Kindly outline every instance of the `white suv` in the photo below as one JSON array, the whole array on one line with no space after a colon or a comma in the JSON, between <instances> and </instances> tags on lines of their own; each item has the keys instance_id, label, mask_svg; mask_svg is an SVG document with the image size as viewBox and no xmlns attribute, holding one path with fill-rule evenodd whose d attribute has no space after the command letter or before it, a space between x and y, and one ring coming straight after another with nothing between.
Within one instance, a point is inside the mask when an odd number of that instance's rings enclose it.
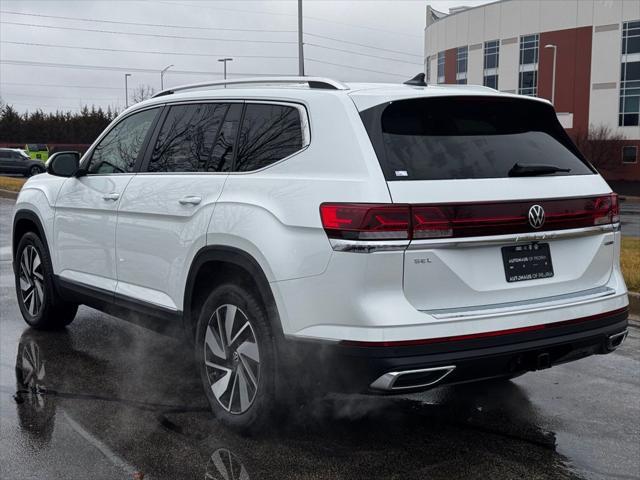
<instances>
[{"instance_id":1,"label":"white suv","mask_svg":"<svg viewBox=\"0 0 640 480\"><path fill-rule=\"evenodd\" d=\"M216 415L235 427L254 427L267 419L293 384L313 383L327 390L394 393L480 379L505 378L616 348L626 336L628 297L619 266L620 232L617 196L578 151L557 120L552 106L545 100L506 94L477 86L426 86L419 77L405 85L345 84L328 79L293 77L192 85L166 91L121 113L81 159L72 152L55 154L48 164L48 174L29 179L18 197L13 225L13 249L17 296L24 319L35 328L63 327L73 321L78 304L86 304L164 331L182 330L192 344L206 393Z\"/></svg>"}]
</instances>

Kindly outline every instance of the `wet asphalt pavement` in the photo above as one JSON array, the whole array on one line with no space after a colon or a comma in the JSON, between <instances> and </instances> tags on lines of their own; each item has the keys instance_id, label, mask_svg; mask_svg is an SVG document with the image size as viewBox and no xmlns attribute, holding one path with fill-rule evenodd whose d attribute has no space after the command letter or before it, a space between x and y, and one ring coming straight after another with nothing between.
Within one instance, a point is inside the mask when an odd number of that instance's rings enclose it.
<instances>
[{"instance_id":1,"label":"wet asphalt pavement","mask_svg":"<svg viewBox=\"0 0 640 480\"><path fill-rule=\"evenodd\" d=\"M24 324L16 304L10 260L9 221L13 202L0 199L0 479L132 479L135 472L144 472L144 479L328 479L445 479L452 478L499 479L577 478L640 479L640 328L631 328L628 340L616 352L533 373L502 384L449 387L404 397L331 396L291 412L291 418L257 437L245 438L221 426L210 414L187 346L175 340L82 306L73 324L61 332L36 332ZM24 391L24 364L36 364L36 390Z\"/></svg>"},{"instance_id":2,"label":"wet asphalt pavement","mask_svg":"<svg viewBox=\"0 0 640 480\"><path fill-rule=\"evenodd\" d=\"M629 236L640 237L640 201L635 200L631 201L622 202L620 206L621 220L622 228L624 233Z\"/></svg>"}]
</instances>

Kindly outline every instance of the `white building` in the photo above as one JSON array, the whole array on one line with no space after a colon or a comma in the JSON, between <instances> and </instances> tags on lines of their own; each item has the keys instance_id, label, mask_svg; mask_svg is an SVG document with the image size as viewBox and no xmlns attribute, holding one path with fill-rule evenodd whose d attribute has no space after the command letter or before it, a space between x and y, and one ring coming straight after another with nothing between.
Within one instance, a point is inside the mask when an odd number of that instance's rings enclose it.
<instances>
[{"instance_id":1,"label":"white building","mask_svg":"<svg viewBox=\"0 0 640 480\"><path fill-rule=\"evenodd\" d=\"M640 146L640 0L503 0L477 7L453 9L448 15L434 10L428 6L425 33L425 67L428 83L458 83L483 84L507 92L538 96L553 100L561 122L570 134L576 135L592 126L608 126L628 139L620 154L620 166L607 174L610 179L640 180L639 150Z\"/></svg>"}]
</instances>

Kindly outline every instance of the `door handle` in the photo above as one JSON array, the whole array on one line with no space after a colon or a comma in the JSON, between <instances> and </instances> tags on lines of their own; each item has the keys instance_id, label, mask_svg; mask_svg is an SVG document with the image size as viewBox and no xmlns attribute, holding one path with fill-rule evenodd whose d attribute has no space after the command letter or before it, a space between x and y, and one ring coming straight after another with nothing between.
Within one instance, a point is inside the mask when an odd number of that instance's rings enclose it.
<instances>
[{"instance_id":1,"label":"door handle","mask_svg":"<svg viewBox=\"0 0 640 480\"><path fill-rule=\"evenodd\" d=\"M114 192L111 193L103 195L103 199L106 201L117 201L119 198L119 194Z\"/></svg>"},{"instance_id":2,"label":"door handle","mask_svg":"<svg viewBox=\"0 0 640 480\"><path fill-rule=\"evenodd\" d=\"M196 205L200 204L201 200L202 200L200 196L195 196L191 195L189 196L185 196L178 200L181 205Z\"/></svg>"}]
</instances>

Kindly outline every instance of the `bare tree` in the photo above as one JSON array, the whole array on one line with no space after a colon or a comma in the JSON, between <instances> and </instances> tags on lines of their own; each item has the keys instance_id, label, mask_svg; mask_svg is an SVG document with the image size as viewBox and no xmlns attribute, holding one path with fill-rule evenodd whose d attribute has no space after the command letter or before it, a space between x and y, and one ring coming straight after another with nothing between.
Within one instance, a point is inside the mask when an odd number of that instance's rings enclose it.
<instances>
[{"instance_id":1,"label":"bare tree","mask_svg":"<svg viewBox=\"0 0 640 480\"><path fill-rule=\"evenodd\" d=\"M614 132L609 126L602 125L596 126L591 125L588 131L584 131L578 132L575 136L575 142L577 147L590 162L598 169L610 169L620 164L620 153L625 139L622 134Z\"/></svg>"},{"instance_id":2,"label":"bare tree","mask_svg":"<svg viewBox=\"0 0 640 480\"><path fill-rule=\"evenodd\" d=\"M148 85L139 84L132 92L132 99L134 103L138 103L142 101L146 100L152 97L156 93L154 88L152 86Z\"/></svg>"}]
</instances>

